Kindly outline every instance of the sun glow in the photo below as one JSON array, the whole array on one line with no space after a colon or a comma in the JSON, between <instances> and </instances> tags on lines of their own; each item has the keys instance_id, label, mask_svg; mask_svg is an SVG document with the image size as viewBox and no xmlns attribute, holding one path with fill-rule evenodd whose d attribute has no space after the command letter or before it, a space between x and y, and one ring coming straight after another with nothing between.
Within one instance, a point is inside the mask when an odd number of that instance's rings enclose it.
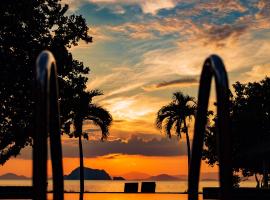
<instances>
[{"instance_id":1,"label":"sun glow","mask_svg":"<svg viewBox=\"0 0 270 200\"><path fill-rule=\"evenodd\" d=\"M109 104L108 108L111 112L115 119L120 120L133 120L140 119L150 113L154 111L153 108L151 108L146 105L142 104L139 101L141 100L134 98L136 97L132 97L128 98L119 98L113 99L107 103L109 103Z\"/></svg>"}]
</instances>

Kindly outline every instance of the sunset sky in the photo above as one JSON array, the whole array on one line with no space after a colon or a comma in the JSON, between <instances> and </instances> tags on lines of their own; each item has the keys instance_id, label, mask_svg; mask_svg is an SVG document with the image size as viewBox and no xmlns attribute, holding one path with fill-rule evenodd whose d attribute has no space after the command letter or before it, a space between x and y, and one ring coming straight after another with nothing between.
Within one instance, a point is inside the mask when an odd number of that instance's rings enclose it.
<instances>
[{"instance_id":1,"label":"sunset sky","mask_svg":"<svg viewBox=\"0 0 270 200\"><path fill-rule=\"evenodd\" d=\"M84 129L89 132L90 141L84 141L85 166L93 168L104 169L112 175L122 175L132 172L141 172L151 175L155 175L163 173L174 175L187 173L187 162L185 136L179 141L174 138L170 140L162 133L155 128L155 116L160 107L169 103L173 92L180 90L186 94L197 97L199 77L203 62L207 56L214 53L222 57L229 74L230 85L237 81L244 82L261 80L270 73L270 0L219 0L215 1L205 0L201 1L197 0L61 0L70 5L70 12L83 15L90 29L90 33L93 37L93 43L86 44L80 41L79 45L70 49L75 58L81 61L91 69L87 89L99 89L103 91L104 95L95 99L94 102L108 109L114 118L108 141L100 142L100 131L89 122L85 123ZM31 176L31 152L29 148L24 150L20 156L7 162L0 170L0 174L11 172L23 175ZM77 140L63 137L64 165L66 174L79 165ZM211 168L203 164L203 172L216 172L217 168ZM193 130L193 121L189 128L192 138ZM210 102L214 102L213 96Z\"/></svg>"}]
</instances>

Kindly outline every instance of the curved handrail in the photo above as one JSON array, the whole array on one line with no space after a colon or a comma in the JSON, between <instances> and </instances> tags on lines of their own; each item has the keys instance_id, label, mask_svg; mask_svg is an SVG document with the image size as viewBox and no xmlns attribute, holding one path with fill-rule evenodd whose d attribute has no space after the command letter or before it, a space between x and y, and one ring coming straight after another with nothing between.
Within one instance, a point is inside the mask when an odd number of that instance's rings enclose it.
<instances>
[{"instance_id":1,"label":"curved handrail","mask_svg":"<svg viewBox=\"0 0 270 200\"><path fill-rule=\"evenodd\" d=\"M200 171L201 160L202 156L203 144L204 137L207 120L207 113L210 93L211 83L212 78L214 75L216 87L217 103L217 117L218 115L217 125L218 139L217 139L219 158L220 165L219 165L221 200L231 199L232 179L232 172L231 149L230 138L231 140L231 133L229 125L229 91L227 74L223 63L221 59L216 55L212 55L208 57L204 63L203 68L201 75L200 81L198 101L198 106L195 124L194 136L193 140L191 161L189 165L188 186L188 192L189 200L198 200L198 190Z\"/></svg>"},{"instance_id":2,"label":"curved handrail","mask_svg":"<svg viewBox=\"0 0 270 200\"><path fill-rule=\"evenodd\" d=\"M36 62L36 89L36 115L35 132L33 137L34 141L33 148L33 181L34 199L47 200L47 140L48 134L50 134L50 146L52 167L53 183L53 200L63 200L64 185L63 182L63 170L62 157L61 138L59 118L58 87L56 65L54 57L49 51L42 51L39 55Z\"/></svg>"}]
</instances>

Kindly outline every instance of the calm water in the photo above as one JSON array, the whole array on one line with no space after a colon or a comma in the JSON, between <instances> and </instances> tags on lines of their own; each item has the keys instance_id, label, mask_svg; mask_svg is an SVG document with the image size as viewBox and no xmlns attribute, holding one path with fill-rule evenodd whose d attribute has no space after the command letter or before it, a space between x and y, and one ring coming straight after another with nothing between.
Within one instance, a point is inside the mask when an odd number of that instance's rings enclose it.
<instances>
[{"instance_id":1,"label":"calm water","mask_svg":"<svg viewBox=\"0 0 270 200\"><path fill-rule=\"evenodd\" d=\"M123 192L124 190L124 184L127 182L139 182L139 190L140 192L140 187L141 181L92 181L86 180L85 183L85 191L88 192ZM160 192L177 193L185 192L187 189L187 182L185 181L156 181L156 192ZM0 186L25 186L29 185L29 187L32 183L31 180L0 180ZM79 181L77 180L68 180L64 181L65 191L72 192L78 192L79 190ZM200 190L201 192L203 187L216 187L218 186L218 182L214 181L201 181L200 184ZM241 184L241 186L246 187L255 187L255 182L251 181L246 181ZM50 179L48 187L48 191L52 189L52 182Z\"/></svg>"},{"instance_id":2,"label":"calm water","mask_svg":"<svg viewBox=\"0 0 270 200\"><path fill-rule=\"evenodd\" d=\"M124 190L124 184L127 182L139 182L139 190L140 192L141 185L141 181L100 181L102 180L96 181L92 181L86 180L85 183L85 191L88 192L123 192ZM156 181L156 192L165 192L174 193L185 192L187 189L187 185L186 181ZM31 180L0 180L0 185L2 186L6 185L7 186L22 186L29 185L29 187L32 183ZM64 183L65 191L70 192L78 192L79 190L79 181L77 180L66 180ZM218 186L218 183L215 181L202 181L200 187L201 188L207 186ZM50 179L48 186L48 190L52 190L52 182Z\"/></svg>"},{"instance_id":3,"label":"calm water","mask_svg":"<svg viewBox=\"0 0 270 200\"><path fill-rule=\"evenodd\" d=\"M187 200L187 194L176 194L187 191L187 181L156 181L156 192L163 192L168 194L144 194L140 193L136 194L112 193L90 193L84 195L84 200L127 200L160 200L164 199L173 200ZM85 183L85 191L90 192L124 192L124 184L127 182L136 182L134 181L91 181L87 180ZM0 180L0 186L27 186L32 184L31 180ZM65 191L72 192L79 192L79 181L69 180L65 182ZM218 182L214 181L200 181L200 189L202 192L202 187L218 186ZM65 193L65 200L73 200L79 199L79 195L76 193ZM241 186L249 187L253 187L256 185L255 182L249 181L243 182ZM52 186L52 181L49 181L48 190L51 190ZM52 200L52 194L49 194L47 199ZM141 183L139 180L139 185L139 189ZM199 199L203 199L202 198L201 194Z\"/></svg>"}]
</instances>

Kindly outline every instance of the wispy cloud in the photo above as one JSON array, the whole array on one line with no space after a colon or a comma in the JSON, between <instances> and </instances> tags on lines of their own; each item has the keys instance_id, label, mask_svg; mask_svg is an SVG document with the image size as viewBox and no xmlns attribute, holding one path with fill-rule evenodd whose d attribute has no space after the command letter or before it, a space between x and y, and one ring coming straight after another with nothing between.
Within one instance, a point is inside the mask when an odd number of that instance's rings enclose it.
<instances>
[{"instance_id":1,"label":"wispy cloud","mask_svg":"<svg viewBox=\"0 0 270 200\"><path fill-rule=\"evenodd\" d=\"M161 9L167 9L172 8L176 5L179 0L165 0L167 1L161 0L127 0L129 1L123 0L62 0L64 4L65 3L71 5L71 8L74 10L78 9L80 6L88 2L89 3L94 3L102 5L107 4L111 5L115 4L122 5L131 5L135 4L140 5L144 13L148 13L155 14ZM123 10L118 7L119 8L115 10L119 12L121 10L120 14L121 13L124 12Z\"/></svg>"},{"instance_id":2,"label":"wispy cloud","mask_svg":"<svg viewBox=\"0 0 270 200\"><path fill-rule=\"evenodd\" d=\"M203 10L207 10L212 12L216 12L222 14L227 14L233 11L244 12L248 9L238 0L218 0L216 1L207 1L199 2L196 6L195 4L195 9L202 11Z\"/></svg>"},{"instance_id":3,"label":"wispy cloud","mask_svg":"<svg viewBox=\"0 0 270 200\"><path fill-rule=\"evenodd\" d=\"M151 91L155 90L164 89L170 87L180 86L183 87L187 86L196 85L198 84L198 82L197 78L193 77L189 78L185 78L177 79L169 81L164 81L159 83L148 85L141 87L146 91Z\"/></svg>"},{"instance_id":4,"label":"wispy cloud","mask_svg":"<svg viewBox=\"0 0 270 200\"><path fill-rule=\"evenodd\" d=\"M90 90L99 88L103 85L108 83L109 82L113 81L118 78L118 74L107 74L109 75L97 76L98 75L94 76L94 75L90 77L90 79L88 83L87 84L87 89Z\"/></svg>"},{"instance_id":5,"label":"wispy cloud","mask_svg":"<svg viewBox=\"0 0 270 200\"><path fill-rule=\"evenodd\" d=\"M246 82L250 82L259 81L263 79L267 76L270 77L270 63L265 63L267 64L257 65L251 68L251 70L245 73L246 76L244 80L242 81Z\"/></svg>"},{"instance_id":6,"label":"wispy cloud","mask_svg":"<svg viewBox=\"0 0 270 200\"><path fill-rule=\"evenodd\" d=\"M114 95L121 94L125 92L128 92L137 88L138 88L144 84L145 83L140 82L138 83L133 83L122 87L118 89L112 91L108 93L103 97L106 98L107 98Z\"/></svg>"},{"instance_id":7,"label":"wispy cloud","mask_svg":"<svg viewBox=\"0 0 270 200\"><path fill-rule=\"evenodd\" d=\"M149 114L153 113L157 112L156 111L164 101L163 101L159 98L155 97L151 97L141 93L142 94L138 94L131 96L121 96L113 98L108 98L103 100L103 105L109 109L113 115L115 119L120 120L127 120L136 121L134 120L145 118L145 120L149 120L148 117L149 119Z\"/></svg>"},{"instance_id":8,"label":"wispy cloud","mask_svg":"<svg viewBox=\"0 0 270 200\"><path fill-rule=\"evenodd\" d=\"M129 22L125 23L115 26L107 26L106 28L111 31L122 33L126 34L126 37L129 37L135 39L152 39L157 38L161 36L173 34L179 35L185 33L192 34L189 29L195 26L191 20L189 19L166 18L165 18L163 19L158 19L152 20L145 22Z\"/></svg>"}]
</instances>

